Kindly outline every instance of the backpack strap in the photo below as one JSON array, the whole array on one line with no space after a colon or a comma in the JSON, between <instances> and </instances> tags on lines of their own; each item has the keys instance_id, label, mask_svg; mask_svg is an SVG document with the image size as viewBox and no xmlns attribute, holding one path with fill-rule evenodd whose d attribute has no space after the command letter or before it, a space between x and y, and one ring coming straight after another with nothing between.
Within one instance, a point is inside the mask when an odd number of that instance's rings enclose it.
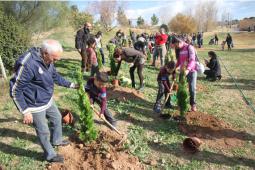
<instances>
[{"instance_id":1,"label":"backpack strap","mask_svg":"<svg viewBox=\"0 0 255 170\"><path fill-rule=\"evenodd\" d=\"M195 61L199 62L200 63L198 58L197 55L197 51L195 49ZM189 50L191 45L189 44L187 49L188 51L188 61L190 57L190 53Z\"/></svg>"}]
</instances>

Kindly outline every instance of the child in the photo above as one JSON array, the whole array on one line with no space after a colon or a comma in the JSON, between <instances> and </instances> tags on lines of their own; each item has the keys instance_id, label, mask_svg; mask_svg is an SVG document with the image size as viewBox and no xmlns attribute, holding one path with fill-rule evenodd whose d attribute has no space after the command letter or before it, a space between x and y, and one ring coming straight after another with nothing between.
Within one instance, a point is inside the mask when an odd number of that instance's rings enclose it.
<instances>
[{"instance_id":1,"label":"child","mask_svg":"<svg viewBox=\"0 0 255 170\"><path fill-rule=\"evenodd\" d=\"M205 70L204 74L206 75L206 79L212 79L212 81L216 81L218 78L220 81L221 77L221 69L220 64L218 60L218 58L215 52L213 51L209 51L208 54L209 58L210 56L210 61L209 61L205 59L205 62L206 66L211 70Z\"/></svg>"},{"instance_id":2,"label":"child","mask_svg":"<svg viewBox=\"0 0 255 170\"><path fill-rule=\"evenodd\" d=\"M109 110L107 108L106 88L106 84L109 80L107 73L102 72L98 72L96 75L96 77L91 77L87 82L85 89L89 96L92 105L95 101L99 106L100 104L101 109L100 114L102 115L103 113L106 119L106 120L114 126L116 126L116 121L113 117Z\"/></svg>"},{"instance_id":3,"label":"child","mask_svg":"<svg viewBox=\"0 0 255 170\"><path fill-rule=\"evenodd\" d=\"M226 41L222 41L221 45L222 49L223 52L224 50L224 49Z\"/></svg>"},{"instance_id":4,"label":"child","mask_svg":"<svg viewBox=\"0 0 255 170\"><path fill-rule=\"evenodd\" d=\"M91 77L95 75L94 74L98 72L99 71L97 59L96 52L95 53L96 42L95 38L91 37L87 42L88 46L87 50L88 62L87 61L89 69L91 66Z\"/></svg>"},{"instance_id":5,"label":"child","mask_svg":"<svg viewBox=\"0 0 255 170\"><path fill-rule=\"evenodd\" d=\"M153 109L156 113L160 113L161 111L161 101L164 94L165 94L165 97L167 97L167 94L171 92L171 88L169 80L170 73L172 76L173 81L175 78L175 62L173 61L169 61L165 66L161 67L160 71L157 78L158 83L159 87L158 93L157 96L156 103L154 105L154 109ZM167 101L165 106L168 108L173 108L170 101L172 101L171 100L170 96Z\"/></svg>"},{"instance_id":6,"label":"child","mask_svg":"<svg viewBox=\"0 0 255 170\"><path fill-rule=\"evenodd\" d=\"M102 64L104 65L105 64L104 51L103 53L102 42L102 32L100 31L99 30L95 36L96 43L96 47L99 49L102 59Z\"/></svg>"}]
</instances>

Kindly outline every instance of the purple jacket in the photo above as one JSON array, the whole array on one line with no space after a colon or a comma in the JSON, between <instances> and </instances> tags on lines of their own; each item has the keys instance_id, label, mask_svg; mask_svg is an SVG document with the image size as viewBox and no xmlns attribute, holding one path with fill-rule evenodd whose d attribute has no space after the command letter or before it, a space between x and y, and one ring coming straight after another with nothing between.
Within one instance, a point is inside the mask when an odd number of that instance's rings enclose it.
<instances>
[{"instance_id":1,"label":"purple jacket","mask_svg":"<svg viewBox=\"0 0 255 170\"><path fill-rule=\"evenodd\" d=\"M188 70L191 72L195 72L196 70L196 55L195 48L193 46L186 43L184 43L184 45L180 50L179 58L178 59L176 64L176 68L179 67L183 67L183 66Z\"/></svg>"}]
</instances>

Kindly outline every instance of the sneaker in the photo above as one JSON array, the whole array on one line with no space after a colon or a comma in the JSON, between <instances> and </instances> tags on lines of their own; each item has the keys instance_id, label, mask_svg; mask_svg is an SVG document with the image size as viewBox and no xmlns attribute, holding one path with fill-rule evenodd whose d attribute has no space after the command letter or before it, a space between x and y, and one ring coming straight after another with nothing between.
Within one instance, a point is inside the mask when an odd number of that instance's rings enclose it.
<instances>
[{"instance_id":1,"label":"sneaker","mask_svg":"<svg viewBox=\"0 0 255 170\"><path fill-rule=\"evenodd\" d=\"M144 89L144 85L143 85L139 87L138 91L143 91Z\"/></svg>"},{"instance_id":2,"label":"sneaker","mask_svg":"<svg viewBox=\"0 0 255 170\"><path fill-rule=\"evenodd\" d=\"M57 154L56 156L49 160L46 161L51 162L56 162L63 163L64 161L64 157L61 155Z\"/></svg>"},{"instance_id":3,"label":"sneaker","mask_svg":"<svg viewBox=\"0 0 255 170\"><path fill-rule=\"evenodd\" d=\"M196 112L197 110L196 105L195 104L191 106L191 111Z\"/></svg>"},{"instance_id":4,"label":"sneaker","mask_svg":"<svg viewBox=\"0 0 255 170\"><path fill-rule=\"evenodd\" d=\"M63 140L60 144L53 144L53 146L66 146L70 144L71 143L67 140Z\"/></svg>"}]
</instances>

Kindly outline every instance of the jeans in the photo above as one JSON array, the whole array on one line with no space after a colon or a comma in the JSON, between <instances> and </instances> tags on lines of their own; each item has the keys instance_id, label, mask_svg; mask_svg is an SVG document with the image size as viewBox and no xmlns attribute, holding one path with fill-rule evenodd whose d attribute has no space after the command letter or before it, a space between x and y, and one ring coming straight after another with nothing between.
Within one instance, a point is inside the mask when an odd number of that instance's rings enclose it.
<instances>
[{"instance_id":1,"label":"jeans","mask_svg":"<svg viewBox=\"0 0 255 170\"><path fill-rule=\"evenodd\" d=\"M167 96L167 90L166 90L164 85L163 85L162 81L158 81L158 85L159 87L157 97L155 105L154 103L154 108L160 108L161 104L161 101L164 95L165 95L165 99ZM169 95L168 101L167 99L166 105L171 106L171 102L169 101L171 101L171 97Z\"/></svg>"},{"instance_id":2,"label":"jeans","mask_svg":"<svg viewBox=\"0 0 255 170\"><path fill-rule=\"evenodd\" d=\"M196 104L195 100L196 98L196 85L197 77L197 73L196 71L194 72L189 72L189 74L187 76L188 83L189 89L190 100L190 104L191 106Z\"/></svg>"},{"instance_id":3,"label":"jeans","mask_svg":"<svg viewBox=\"0 0 255 170\"><path fill-rule=\"evenodd\" d=\"M54 145L58 145L62 143L62 117L54 101L53 101L52 105L47 109L43 111L35 113L32 113L33 119L33 124L35 128L41 146L44 152L44 156L45 156L47 160L49 160L56 156L56 153L53 148L52 144ZM49 128L47 119L49 120L50 126L50 130Z\"/></svg>"},{"instance_id":4,"label":"jeans","mask_svg":"<svg viewBox=\"0 0 255 170\"><path fill-rule=\"evenodd\" d=\"M155 65L155 62L158 56L160 57L160 60L161 66L164 66L165 56L167 51L166 50L166 46L164 45L160 45L162 46L156 46L153 53L153 63L151 64Z\"/></svg>"},{"instance_id":5,"label":"jeans","mask_svg":"<svg viewBox=\"0 0 255 170\"><path fill-rule=\"evenodd\" d=\"M135 79L134 72L137 67L137 71L140 82L140 87L143 87L144 83L143 85L144 78L143 73L144 64L134 63L134 64L131 68L130 66L130 70L129 70L132 83L132 87L135 88Z\"/></svg>"}]
</instances>

